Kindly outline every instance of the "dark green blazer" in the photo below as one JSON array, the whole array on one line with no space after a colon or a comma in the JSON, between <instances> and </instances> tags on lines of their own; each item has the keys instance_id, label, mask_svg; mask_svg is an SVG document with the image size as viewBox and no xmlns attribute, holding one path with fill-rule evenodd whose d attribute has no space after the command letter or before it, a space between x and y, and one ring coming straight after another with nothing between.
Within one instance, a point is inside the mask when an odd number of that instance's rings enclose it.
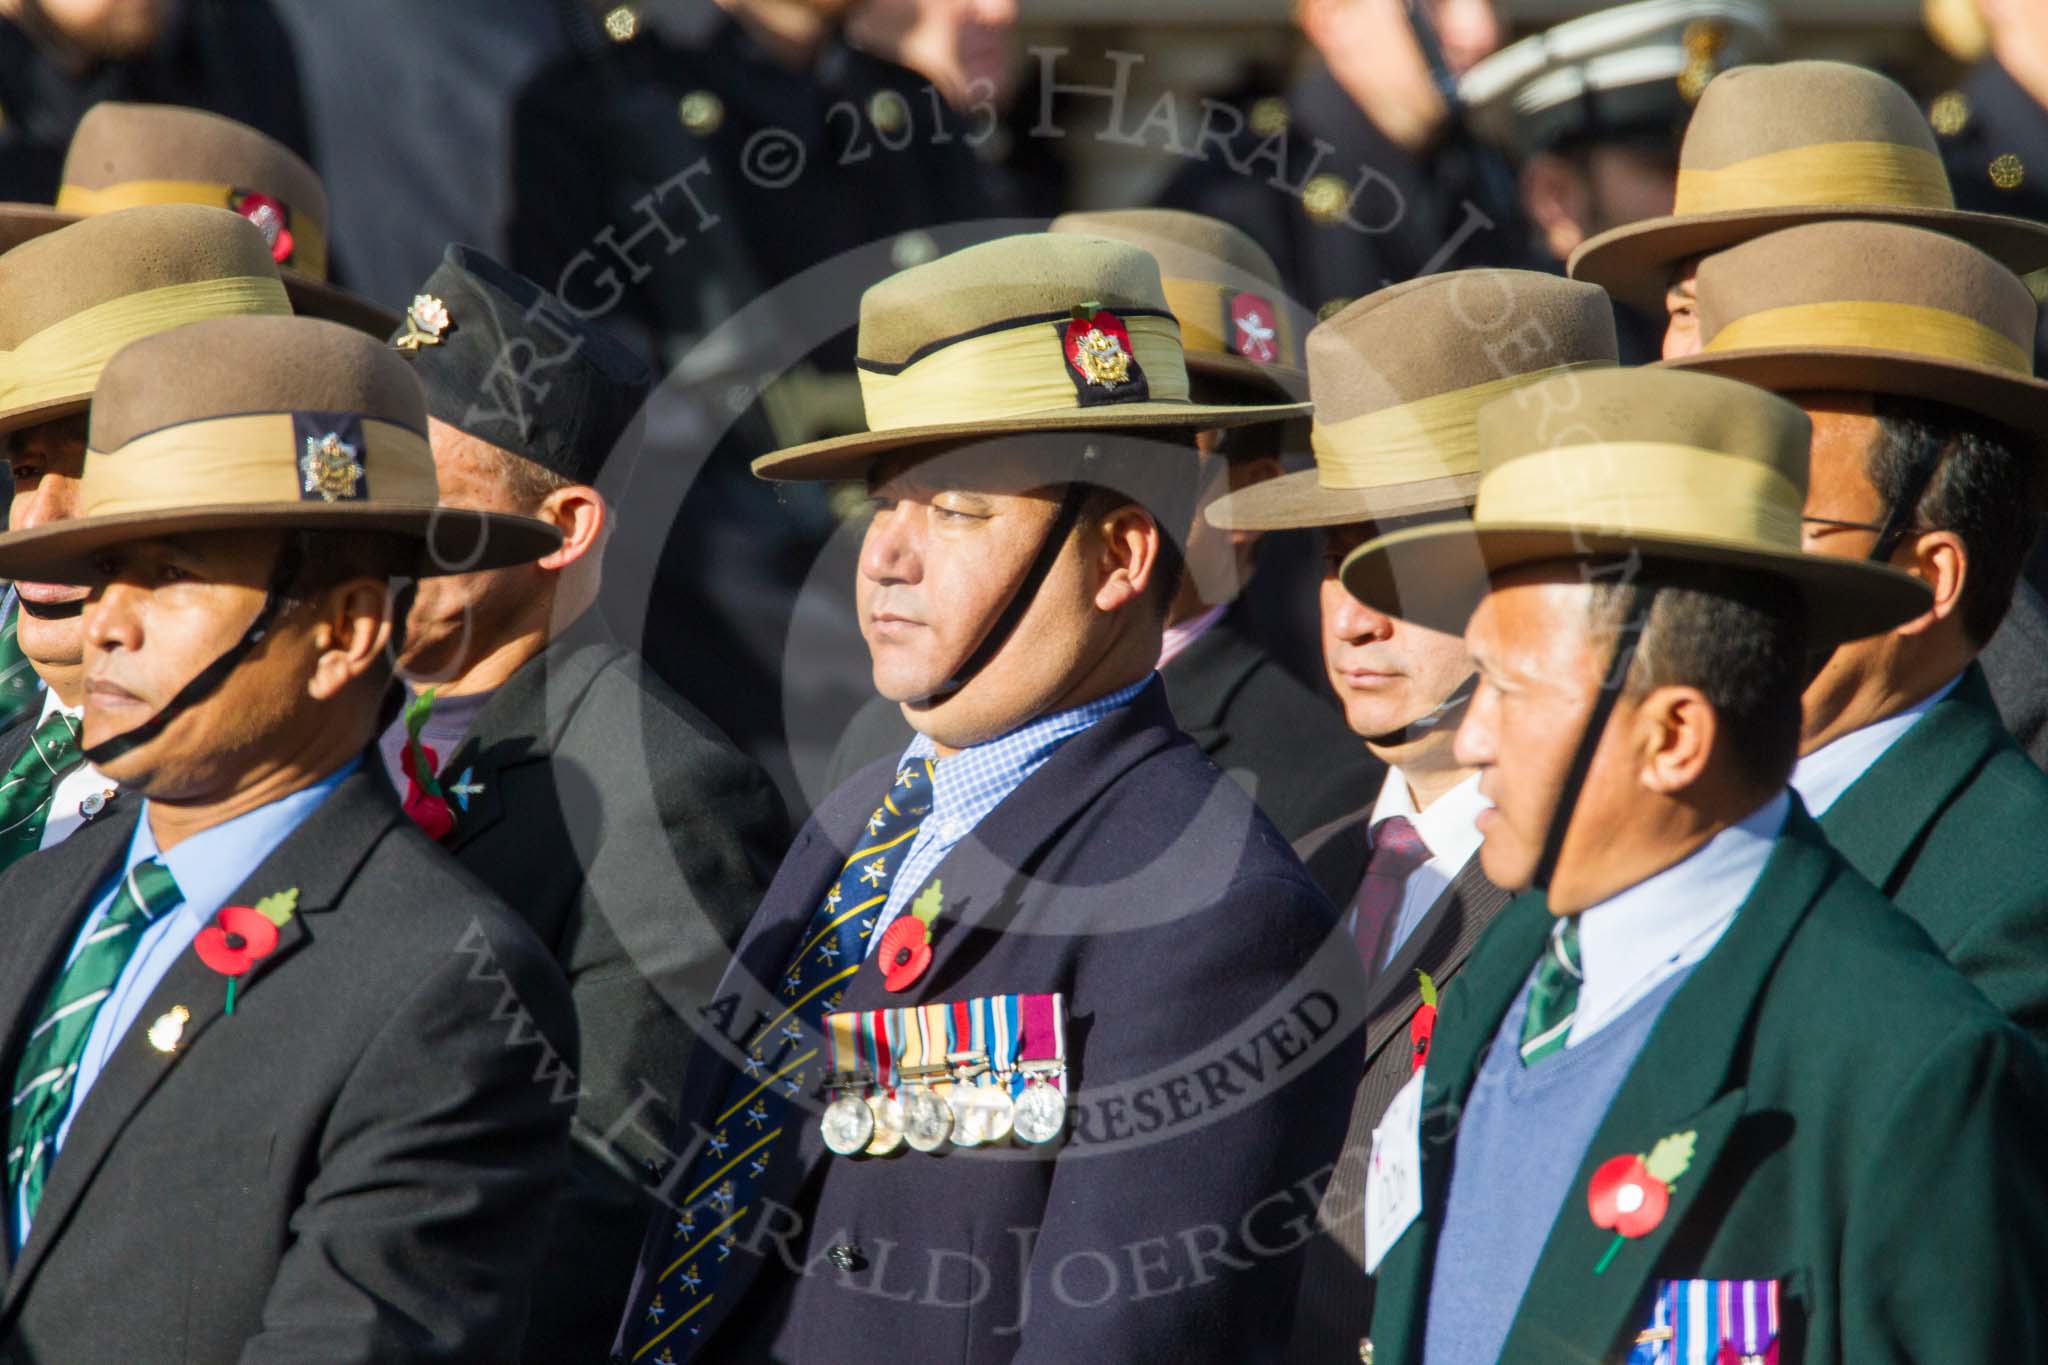
<instances>
[{"instance_id":1,"label":"dark green blazer","mask_svg":"<svg viewBox=\"0 0 2048 1365\"><path fill-rule=\"evenodd\" d=\"M1820 822L1829 840L1855 869L1922 925L1959 970L2038 1041L2048 1046L2048 779L2010 737L2000 720L1982 672L1973 665L1958 686L1902 737L1832 805Z\"/></svg>"},{"instance_id":2,"label":"dark green blazer","mask_svg":"<svg viewBox=\"0 0 2048 1365\"><path fill-rule=\"evenodd\" d=\"M1500 1359L1515 1365L1622 1360L1649 1318L1648 1296L1660 1279L1779 1279L1785 1318L1782 1365L1894 1365L2048 1359L2048 1317L2040 1309L2048 1272L2048 1072L2038 1051L1942 959L1923 932L1848 868L1797 804L1756 888L1722 939L1673 996L1601 1124L1536 1266ZM1375 1365L1420 1362L1437 1231L1451 1176L1459 1116L1485 1051L1545 944L1553 920L1541 895L1520 897L1493 924L1443 999L1426 1076L1421 1123L1424 1213L1394 1245L1380 1269L1374 1319ZM1663 1136L1696 1132L1697 1150L1658 1227L1624 1246L1602 1276L1593 1272L1614 1237L1590 1221L1585 1193L1594 1169L1614 1155L1649 1152Z\"/></svg>"}]
</instances>

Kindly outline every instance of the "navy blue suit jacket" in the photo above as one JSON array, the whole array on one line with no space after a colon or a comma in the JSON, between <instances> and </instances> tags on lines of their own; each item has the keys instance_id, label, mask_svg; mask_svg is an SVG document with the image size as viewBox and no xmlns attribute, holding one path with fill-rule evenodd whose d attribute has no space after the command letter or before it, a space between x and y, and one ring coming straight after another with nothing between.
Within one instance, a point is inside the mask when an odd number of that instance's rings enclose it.
<instances>
[{"instance_id":1,"label":"navy blue suit jacket","mask_svg":"<svg viewBox=\"0 0 2048 1365\"><path fill-rule=\"evenodd\" d=\"M696 1360L889 1362L1256 1361L1281 1358L1303 1250L1363 1065L1362 993L1355 955L1326 899L1264 816L1174 725L1159 685L1066 743L947 856L936 872L945 898L931 965L910 990L890 995L872 958L850 982L842 1008L870 1009L1011 993L1062 992L1067 997L1070 1121L1064 1145L846 1160L826 1153L809 1099L797 1148L778 1153L776 1207L740 1241ZM681 1113L707 1122L723 1104L736 1051L774 984L889 780L889 765L874 764L833 794L801 832L727 973L684 1087ZM627 1312L643 1313L665 1237L652 1235ZM704 1135L690 1123L676 1143L680 1170Z\"/></svg>"}]
</instances>

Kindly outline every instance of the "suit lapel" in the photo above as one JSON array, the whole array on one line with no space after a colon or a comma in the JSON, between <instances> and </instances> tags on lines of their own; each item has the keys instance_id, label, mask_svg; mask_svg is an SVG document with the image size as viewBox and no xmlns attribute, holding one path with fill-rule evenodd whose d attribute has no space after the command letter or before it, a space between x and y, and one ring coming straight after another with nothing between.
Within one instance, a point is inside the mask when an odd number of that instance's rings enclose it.
<instances>
[{"instance_id":1,"label":"suit lapel","mask_svg":"<svg viewBox=\"0 0 2048 1365\"><path fill-rule=\"evenodd\" d=\"M1918 848L1921 836L1992 754L2008 740L1979 667L1972 664L1954 690L1900 737L1826 812L1819 825L1850 864L1888 896L1896 895L1901 867Z\"/></svg>"},{"instance_id":2,"label":"suit lapel","mask_svg":"<svg viewBox=\"0 0 2048 1365\"><path fill-rule=\"evenodd\" d=\"M211 1033L236 1027L236 1021L224 1018L226 981L189 950L179 956L146 1001L129 1033L117 1042L107 1064L80 1105L50 1174L28 1240L9 1279L0 1312L10 1311L56 1240L115 1142L152 1092ZM333 909L371 849L401 816L371 765L378 758L374 752L246 878L227 904L253 904L264 896L294 887L299 893L295 915L280 930L278 946L237 982L238 1003L262 988L264 980L315 938L307 920ZM177 1047L168 1054L149 1044L148 1026L174 1006L183 1006L190 1014Z\"/></svg>"},{"instance_id":3,"label":"suit lapel","mask_svg":"<svg viewBox=\"0 0 2048 1365\"><path fill-rule=\"evenodd\" d=\"M1503 1352L1504 1358L1604 1359L1639 1310L1659 1268L1662 1253L1709 1177L1744 1108L1737 1061L1756 1009L1787 942L1838 868L1812 820L1797 805L1751 896L1721 940L1670 1000L1597 1131L1536 1268ZM1593 1273L1615 1236L1593 1225L1585 1200L1592 1172L1617 1154L1647 1154L1663 1137L1694 1133L1691 1165L1673 1185L1670 1209L1646 1236L1625 1242L1603 1275Z\"/></svg>"},{"instance_id":4,"label":"suit lapel","mask_svg":"<svg viewBox=\"0 0 2048 1365\"><path fill-rule=\"evenodd\" d=\"M439 774L457 813L456 829L444 845L452 852L458 851L504 818L501 778L506 770L528 763L545 761L553 752L573 707L614 653L591 612L550 643L542 653L519 668L491 698ZM458 782L470 790L459 793L453 789Z\"/></svg>"},{"instance_id":5,"label":"suit lapel","mask_svg":"<svg viewBox=\"0 0 2048 1365\"><path fill-rule=\"evenodd\" d=\"M1370 856L1369 821L1371 812L1367 809L1311 832L1298 841L1295 847L1311 877L1341 915L1346 914L1361 884Z\"/></svg>"},{"instance_id":6,"label":"suit lapel","mask_svg":"<svg viewBox=\"0 0 2048 1365\"><path fill-rule=\"evenodd\" d=\"M1374 975L1367 997L1367 1068L1385 1045L1402 1034L1421 1002L1419 971L1428 971L1441 991L1464 964L1484 928L1510 900L1508 894L1487 880L1476 855L1471 857L1387 965Z\"/></svg>"},{"instance_id":7,"label":"suit lapel","mask_svg":"<svg viewBox=\"0 0 2048 1365\"><path fill-rule=\"evenodd\" d=\"M1234 607L1160 670L1175 721L1206 753L1213 754L1229 739L1225 724L1229 703L1245 679L1263 660L1258 648L1239 634L1233 622Z\"/></svg>"}]
</instances>

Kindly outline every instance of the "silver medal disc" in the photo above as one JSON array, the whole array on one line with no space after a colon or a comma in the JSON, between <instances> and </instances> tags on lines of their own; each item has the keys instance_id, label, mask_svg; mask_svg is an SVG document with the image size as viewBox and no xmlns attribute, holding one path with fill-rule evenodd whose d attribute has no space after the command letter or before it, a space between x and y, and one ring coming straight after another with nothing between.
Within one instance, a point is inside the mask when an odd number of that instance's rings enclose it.
<instances>
[{"instance_id":1,"label":"silver medal disc","mask_svg":"<svg viewBox=\"0 0 2048 1365\"><path fill-rule=\"evenodd\" d=\"M864 1151L871 1156L885 1156L897 1151L904 1143L903 1104L894 1097L878 1094L867 1096L865 1103L870 1109L873 1121L873 1133Z\"/></svg>"},{"instance_id":2,"label":"silver medal disc","mask_svg":"<svg viewBox=\"0 0 2048 1365\"><path fill-rule=\"evenodd\" d=\"M853 1156L864 1151L873 1137L875 1126L874 1113L863 1099L850 1095L841 1095L828 1106L821 1119L821 1133L828 1149L841 1156Z\"/></svg>"},{"instance_id":3,"label":"silver medal disc","mask_svg":"<svg viewBox=\"0 0 2048 1365\"><path fill-rule=\"evenodd\" d=\"M953 1115L950 1106L927 1088L919 1087L908 1092L903 1101L903 1117L904 1139L915 1149L922 1152L933 1152L944 1146L953 1128Z\"/></svg>"},{"instance_id":4,"label":"silver medal disc","mask_svg":"<svg viewBox=\"0 0 2048 1365\"><path fill-rule=\"evenodd\" d=\"M1065 1125L1066 1105L1064 1095L1051 1084L1036 1082L1027 1085L1016 1099L1013 1123L1015 1134L1024 1141L1036 1144L1048 1143L1059 1137Z\"/></svg>"},{"instance_id":5,"label":"silver medal disc","mask_svg":"<svg viewBox=\"0 0 2048 1365\"><path fill-rule=\"evenodd\" d=\"M1014 1105L1007 1092L993 1085L956 1085L951 1096L954 1118L952 1141L957 1146L969 1148L1001 1142L1008 1137L1013 1124Z\"/></svg>"}]
</instances>

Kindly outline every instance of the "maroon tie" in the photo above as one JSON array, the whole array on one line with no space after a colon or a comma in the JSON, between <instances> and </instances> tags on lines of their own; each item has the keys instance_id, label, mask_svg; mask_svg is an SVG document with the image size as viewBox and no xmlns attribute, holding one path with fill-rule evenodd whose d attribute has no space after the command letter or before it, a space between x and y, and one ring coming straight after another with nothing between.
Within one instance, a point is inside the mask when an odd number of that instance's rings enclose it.
<instances>
[{"instance_id":1,"label":"maroon tie","mask_svg":"<svg viewBox=\"0 0 2048 1365\"><path fill-rule=\"evenodd\" d=\"M1382 821L1372 830L1372 852L1354 902L1354 938L1369 981L1377 972L1398 914L1407 877L1431 858L1431 852L1409 819L1396 815Z\"/></svg>"}]
</instances>

